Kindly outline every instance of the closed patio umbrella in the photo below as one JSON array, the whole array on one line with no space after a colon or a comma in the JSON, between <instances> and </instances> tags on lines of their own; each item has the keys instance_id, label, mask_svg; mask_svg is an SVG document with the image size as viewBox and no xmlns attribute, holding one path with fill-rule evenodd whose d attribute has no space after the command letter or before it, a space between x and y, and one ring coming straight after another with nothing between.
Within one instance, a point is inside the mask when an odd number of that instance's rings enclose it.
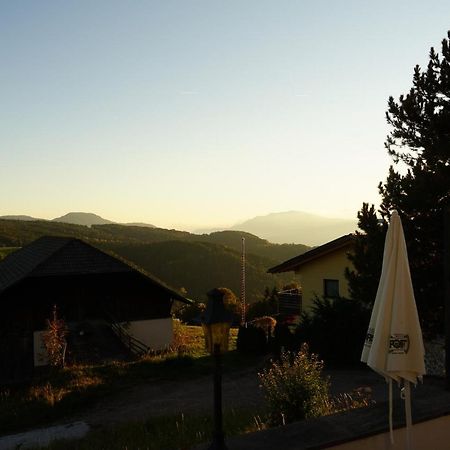
<instances>
[{"instance_id":1,"label":"closed patio umbrella","mask_svg":"<svg viewBox=\"0 0 450 450\"><path fill-rule=\"evenodd\" d=\"M361 360L389 381L390 421L391 439L392 441L392 381L397 381L399 385L403 384L406 414L407 434L407 449L411 447L410 432L412 426L410 396L410 382L416 384L425 373L423 340L414 295L410 273L406 245L401 220L397 212L393 210L386 236L383 259L382 271L367 334L362 353Z\"/></svg>"}]
</instances>

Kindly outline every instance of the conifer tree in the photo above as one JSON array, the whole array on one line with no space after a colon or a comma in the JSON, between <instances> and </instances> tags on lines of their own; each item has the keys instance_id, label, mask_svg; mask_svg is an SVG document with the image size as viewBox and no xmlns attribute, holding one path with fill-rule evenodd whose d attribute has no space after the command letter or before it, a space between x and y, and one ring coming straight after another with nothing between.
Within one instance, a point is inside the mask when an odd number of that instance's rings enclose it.
<instances>
[{"instance_id":1,"label":"conifer tree","mask_svg":"<svg viewBox=\"0 0 450 450\"><path fill-rule=\"evenodd\" d=\"M391 129L384 145L393 159L394 165L390 167L386 181L379 184L381 203L379 212L385 224L394 208L401 216L406 238L413 282L420 316L425 329L435 331L443 326L443 235L444 211L450 207L450 31L447 39L443 39L441 55L431 48L427 68L423 70L417 65L414 69L412 87L408 94L400 96L397 102L390 96L386 116ZM373 226L377 214L365 204L359 214L361 229L353 258L357 275L349 273L350 289L354 298L373 298L373 284L368 283L366 291L358 283L365 277L371 277L370 272L375 270L374 266L363 261L363 248L375 254L380 252L379 228Z\"/></svg>"},{"instance_id":2,"label":"conifer tree","mask_svg":"<svg viewBox=\"0 0 450 450\"><path fill-rule=\"evenodd\" d=\"M346 276L349 282L350 297L358 300L368 307L372 306L376 293L381 272L382 257L386 227L386 223L382 222L378 219L374 205L370 206L365 202L358 214L358 229L355 233L356 237L354 244L354 251L347 256L356 270L350 270L346 267Z\"/></svg>"}]
</instances>

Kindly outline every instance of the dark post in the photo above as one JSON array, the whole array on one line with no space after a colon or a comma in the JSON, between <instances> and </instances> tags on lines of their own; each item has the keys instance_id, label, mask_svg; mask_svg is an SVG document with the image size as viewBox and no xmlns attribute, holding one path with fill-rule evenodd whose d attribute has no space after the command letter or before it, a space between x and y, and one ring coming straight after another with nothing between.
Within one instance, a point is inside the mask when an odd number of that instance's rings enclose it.
<instances>
[{"instance_id":1,"label":"dark post","mask_svg":"<svg viewBox=\"0 0 450 450\"><path fill-rule=\"evenodd\" d=\"M445 217L444 218L444 284L445 318L445 359L446 381L446 386L450 391L450 208L447 208L444 212Z\"/></svg>"},{"instance_id":2,"label":"dark post","mask_svg":"<svg viewBox=\"0 0 450 450\"><path fill-rule=\"evenodd\" d=\"M223 428L222 411L222 367L220 345L215 344L213 353L214 361L214 424L213 439L209 450L227 450L225 443Z\"/></svg>"}]
</instances>

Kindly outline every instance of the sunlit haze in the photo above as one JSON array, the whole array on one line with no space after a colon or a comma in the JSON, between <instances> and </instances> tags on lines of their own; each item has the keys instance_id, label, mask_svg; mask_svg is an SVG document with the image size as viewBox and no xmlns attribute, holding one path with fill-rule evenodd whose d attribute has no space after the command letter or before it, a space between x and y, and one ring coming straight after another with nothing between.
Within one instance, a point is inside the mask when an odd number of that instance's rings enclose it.
<instances>
[{"instance_id":1,"label":"sunlit haze","mask_svg":"<svg viewBox=\"0 0 450 450\"><path fill-rule=\"evenodd\" d=\"M389 94L397 97L410 89L414 64L426 65L430 46L438 49L450 26L450 1L315 1L165 1L127 2L115 0L89 1L28 1L0 3L0 151L1 157L0 214L23 214L50 219L72 211L88 211L118 222L147 222L161 227L189 229L231 225L257 215L290 210L306 211L331 217L354 218L363 201L379 204L377 184L386 177L390 162L383 145L388 131L385 115Z\"/></svg>"}]
</instances>

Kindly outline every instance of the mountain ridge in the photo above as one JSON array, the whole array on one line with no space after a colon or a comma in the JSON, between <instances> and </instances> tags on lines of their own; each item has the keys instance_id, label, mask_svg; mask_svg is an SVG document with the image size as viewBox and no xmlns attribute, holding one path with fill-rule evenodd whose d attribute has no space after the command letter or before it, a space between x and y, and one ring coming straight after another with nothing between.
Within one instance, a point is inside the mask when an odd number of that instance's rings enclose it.
<instances>
[{"instance_id":1,"label":"mountain ridge","mask_svg":"<svg viewBox=\"0 0 450 450\"><path fill-rule=\"evenodd\" d=\"M140 222L120 223L106 219L94 213L80 212L70 212L62 216L51 219L46 219L38 218L26 215L6 215L0 216L0 220L8 220L31 221L47 221L64 223L87 226L109 224L117 224L129 226L137 226L153 228L156 227L152 224Z\"/></svg>"},{"instance_id":2,"label":"mountain ridge","mask_svg":"<svg viewBox=\"0 0 450 450\"><path fill-rule=\"evenodd\" d=\"M189 297L205 301L207 292L212 288L220 286L232 288L238 295L240 287L242 237L246 243L247 296L250 303L261 298L266 287L276 286L280 288L292 281L292 274L271 275L266 272L268 268L308 250L309 247L297 244L274 244L247 233L232 231L219 232L208 235L197 235L182 231L114 224L96 225L88 226L49 221L0 220L0 260L2 255L2 248L8 251L13 247L21 247L42 236L48 235L80 238L107 252L111 252L153 274L176 289L186 288Z\"/></svg>"},{"instance_id":3,"label":"mountain ridge","mask_svg":"<svg viewBox=\"0 0 450 450\"><path fill-rule=\"evenodd\" d=\"M263 215L259 215L230 227L193 230L193 234L202 235L225 231L236 231L247 232L276 244L291 243L312 246L320 245L346 234L353 232L357 227L357 220L327 217L301 211L290 210ZM90 227L100 225L119 225L123 226L162 229L150 224L140 222L120 223L106 219L94 213L78 212L70 212L62 216L49 220L53 222L82 225ZM3 220L43 221L47 220L23 215L15 216L0 216Z\"/></svg>"},{"instance_id":4,"label":"mountain ridge","mask_svg":"<svg viewBox=\"0 0 450 450\"><path fill-rule=\"evenodd\" d=\"M301 211L284 211L255 217L233 226L229 229L236 231L246 231L260 237L268 240L273 243L301 243L306 245L315 246L320 245L346 234L352 233L357 227L357 220L326 217Z\"/></svg>"}]
</instances>

